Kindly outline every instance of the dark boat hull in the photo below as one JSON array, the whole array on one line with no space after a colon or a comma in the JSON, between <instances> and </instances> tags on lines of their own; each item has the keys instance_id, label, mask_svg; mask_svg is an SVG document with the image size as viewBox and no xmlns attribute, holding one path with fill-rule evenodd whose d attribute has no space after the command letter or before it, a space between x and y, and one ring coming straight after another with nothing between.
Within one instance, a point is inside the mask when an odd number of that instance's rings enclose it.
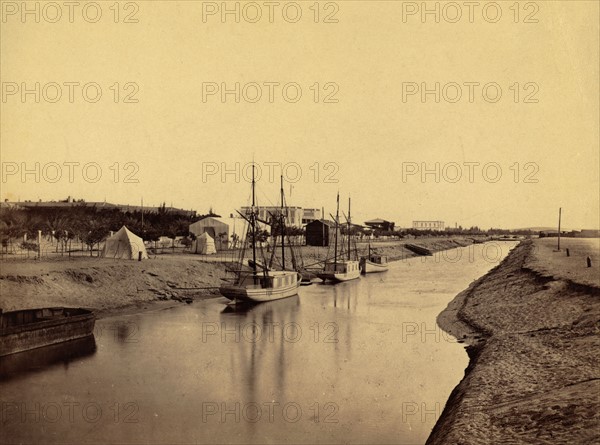
<instances>
[{"instance_id":1,"label":"dark boat hull","mask_svg":"<svg viewBox=\"0 0 600 445\"><path fill-rule=\"evenodd\" d=\"M8 312L0 314L0 356L8 355L81 338L92 335L95 322L95 315L89 310L77 308L45 308Z\"/></svg>"}]
</instances>

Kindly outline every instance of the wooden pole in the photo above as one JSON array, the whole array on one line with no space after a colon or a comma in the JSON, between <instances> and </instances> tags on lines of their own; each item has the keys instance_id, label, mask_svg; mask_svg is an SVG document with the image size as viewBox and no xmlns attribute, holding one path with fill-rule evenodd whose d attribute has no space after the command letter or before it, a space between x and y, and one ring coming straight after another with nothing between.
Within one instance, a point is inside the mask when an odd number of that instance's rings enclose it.
<instances>
[{"instance_id":1,"label":"wooden pole","mask_svg":"<svg viewBox=\"0 0 600 445\"><path fill-rule=\"evenodd\" d=\"M251 216L252 238L253 270L253 282L255 285L258 283L257 278L256 252L256 226L255 203L255 179L254 162L252 165L252 199Z\"/></svg>"},{"instance_id":2,"label":"wooden pole","mask_svg":"<svg viewBox=\"0 0 600 445\"><path fill-rule=\"evenodd\" d=\"M284 199L283 178L282 174L280 178L281 184L281 206L280 213L281 211L280 219L281 241L282 268L282 270L285 270L285 245L284 241L285 233L285 228L284 205Z\"/></svg>"},{"instance_id":3,"label":"wooden pole","mask_svg":"<svg viewBox=\"0 0 600 445\"><path fill-rule=\"evenodd\" d=\"M559 212L558 229L558 243L557 250L560 251L560 245L561 227L561 214L562 208L559 208Z\"/></svg>"},{"instance_id":4,"label":"wooden pole","mask_svg":"<svg viewBox=\"0 0 600 445\"><path fill-rule=\"evenodd\" d=\"M337 198L336 214L335 227L335 232L334 253L334 272L336 272L337 268L337 246L338 238L339 222L338 224L339 218L339 193L338 191Z\"/></svg>"},{"instance_id":5,"label":"wooden pole","mask_svg":"<svg viewBox=\"0 0 600 445\"><path fill-rule=\"evenodd\" d=\"M348 246L348 250L347 255L349 261L350 259L350 252L351 244L350 237L351 221L351 217L350 213L351 209L351 199L349 196L348 205L348 218L347 231L348 243L347 241Z\"/></svg>"}]
</instances>

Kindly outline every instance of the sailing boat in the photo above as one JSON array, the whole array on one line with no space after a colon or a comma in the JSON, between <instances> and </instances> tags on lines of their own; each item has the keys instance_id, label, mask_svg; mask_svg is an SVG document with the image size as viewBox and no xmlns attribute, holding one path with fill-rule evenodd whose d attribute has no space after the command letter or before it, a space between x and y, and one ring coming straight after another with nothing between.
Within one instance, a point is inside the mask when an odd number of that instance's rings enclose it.
<instances>
[{"instance_id":1,"label":"sailing boat","mask_svg":"<svg viewBox=\"0 0 600 445\"><path fill-rule=\"evenodd\" d=\"M343 281L348 281L354 279L359 278L360 272L359 262L355 260L350 259L351 252L350 243L350 229L351 225L350 220L350 198L349 201L348 218L347 223L348 241L347 258L346 260L338 259L338 251L339 215L339 192L337 198L337 205L335 221L334 252L334 256L333 260L326 260L325 262L323 271L316 275L324 281L329 280L338 282Z\"/></svg>"},{"instance_id":2,"label":"sailing boat","mask_svg":"<svg viewBox=\"0 0 600 445\"><path fill-rule=\"evenodd\" d=\"M249 263L252 270L244 269L243 263L244 251L240 255L239 267L234 272L236 277L220 286L219 291L225 297L235 302L245 302L256 303L270 301L297 295L297 290L300 284L300 275L295 271L286 271L284 266L282 271L269 270L266 266L257 263L256 252L257 215L255 197L255 188L254 165L252 171L252 203L250 215L240 215L248 221L251 234L252 252L252 259ZM284 237L282 237L282 253L284 248Z\"/></svg>"},{"instance_id":3,"label":"sailing boat","mask_svg":"<svg viewBox=\"0 0 600 445\"><path fill-rule=\"evenodd\" d=\"M361 257L360 262L360 267L363 274L371 273L384 272L388 270L387 256L381 255L371 251L371 246L369 243L368 250L368 255Z\"/></svg>"},{"instance_id":4,"label":"sailing boat","mask_svg":"<svg viewBox=\"0 0 600 445\"><path fill-rule=\"evenodd\" d=\"M292 269L298 272L301 278L300 284L304 286L312 284L312 278L317 276L305 269L301 250L292 242L291 242L288 235L288 245L291 256ZM285 202L283 183L283 174L280 178L281 184L280 188L281 198L281 205L279 217L279 226L281 233L282 239L281 262L282 268L284 271L286 267L285 256L285 250L283 237L286 237L285 222L288 212L287 213L288 208ZM275 255L276 249L273 249L270 265L272 265ZM275 216L273 215L273 220L275 220Z\"/></svg>"}]
</instances>

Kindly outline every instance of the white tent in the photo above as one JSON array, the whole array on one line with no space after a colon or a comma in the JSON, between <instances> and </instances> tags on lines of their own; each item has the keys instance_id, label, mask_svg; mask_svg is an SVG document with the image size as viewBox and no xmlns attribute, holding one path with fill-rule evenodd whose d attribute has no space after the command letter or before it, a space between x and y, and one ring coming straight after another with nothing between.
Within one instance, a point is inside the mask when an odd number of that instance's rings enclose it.
<instances>
[{"instance_id":1,"label":"white tent","mask_svg":"<svg viewBox=\"0 0 600 445\"><path fill-rule=\"evenodd\" d=\"M214 240L206 231L199 236L194 241L192 245L192 253L201 254L213 254L217 253Z\"/></svg>"},{"instance_id":2,"label":"white tent","mask_svg":"<svg viewBox=\"0 0 600 445\"><path fill-rule=\"evenodd\" d=\"M142 260L148 258L143 239L133 233L123 226L120 230L106 240L102 252L102 256L107 258L126 259L138 259L140 252Z\"/></svg>"}]
</instances>

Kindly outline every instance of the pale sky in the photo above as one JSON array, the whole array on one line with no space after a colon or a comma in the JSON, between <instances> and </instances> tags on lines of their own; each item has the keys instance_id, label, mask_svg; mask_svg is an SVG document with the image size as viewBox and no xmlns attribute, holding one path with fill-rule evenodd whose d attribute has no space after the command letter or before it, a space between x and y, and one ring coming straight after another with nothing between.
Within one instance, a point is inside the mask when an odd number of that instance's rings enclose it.
<instances>
[{"instance_id":1,"label":"pale sky","mask_svg":"<svg viewBox=\"0 0 600 445\"><path fill-rule=\"evenodd\" d=\"M258 196L260 204L278 203L280 166L288 180L296 180L290 197L290 182L285 187L289 205L323 208L333 214L338 190L344 210L351 194L353 220L359 223L378 217L395 221L398 226L409 226L413 220L443 220L448 225L512 228L555 225L559 206L563 208L563 226L573 228L599 228L599 2L521 2L518 18L511 2L498 2L503 15L494 23L495 10L474 9L472 24L465 6L457 23L450 23L458 12L440 1L439 24L432 15L408 14L422 2L364 1L321 2L317 18L313 2L279 2L270 24L265 2L240 3L240 21L236 24L234 15L202 15L222 6L220 2L178 1L121 2L116 24L114 1L100 2L101 18L92 24L97 11L83 2L74 10L71 24L67 5L58 10L41 1L38 24L34 13L22 17L21 2L3 2L1 29L1 120L2 199L61 199L69 195L92 201L153 205L162 203L206 213L210 206L223 216L248 203L250 187L241 174L253 158L262 171ZM232 90L240 83L240 97L205 94L223 86ZM422 86L434 91L439 82L439 103L434 93L421 97ZM23 87L34 91L39 81L39 104L34 93L21 97ZM20 176L24 167L35 172L37 162L40 172ZM103 94L94 104L95 83ZM261 8L262 18L251 24L257 9ZM292 104L298 85L303 95ZM124 103L129 93L138 103ZM291 24L299 8L303 17ZM122 23L128 15L138 23ZM492 104L499 86L502 96ZM255 102L258 85L263 96ZM221 178L223 167L232 172ZM423 167L433 172L422 177ZM241 172L236 181L236 162Z\"/></svg>"}]
</instances>

